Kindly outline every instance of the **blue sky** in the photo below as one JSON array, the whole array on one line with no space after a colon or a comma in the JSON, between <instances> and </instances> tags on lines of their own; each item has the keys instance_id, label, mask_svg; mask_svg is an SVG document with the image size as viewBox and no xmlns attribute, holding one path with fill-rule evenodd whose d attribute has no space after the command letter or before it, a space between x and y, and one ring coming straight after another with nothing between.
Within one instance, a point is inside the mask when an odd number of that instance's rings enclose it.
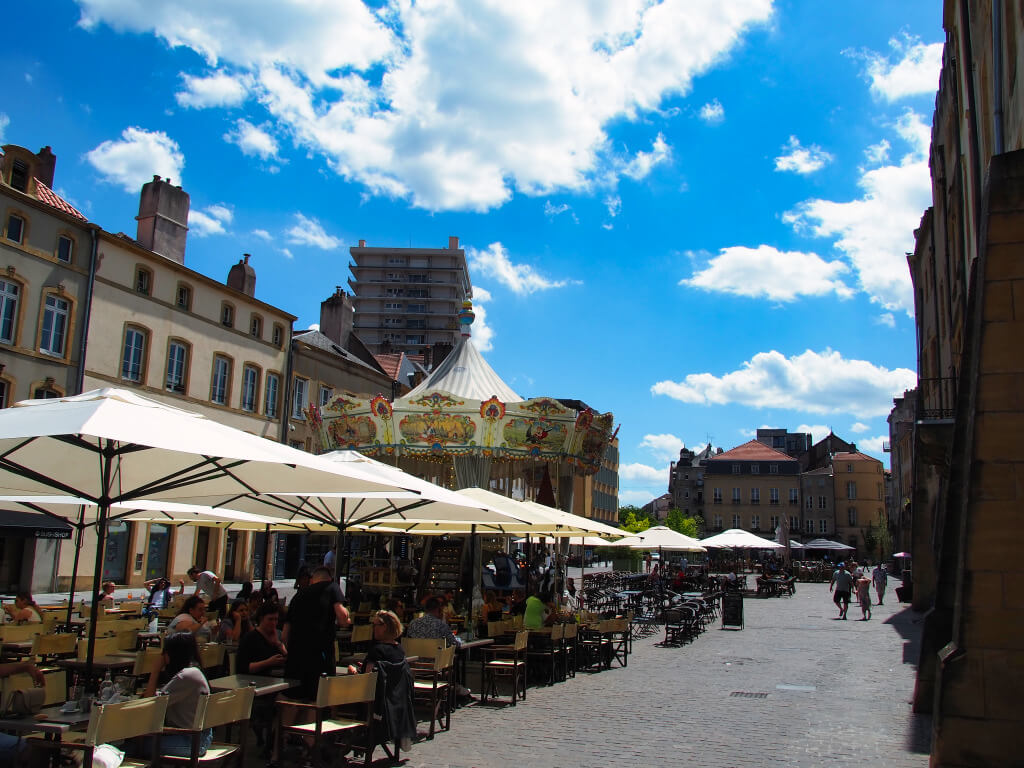
<instances>
[{"instance_id":1,"label":"blue sky","mask_svg":"<svg viewBox=\"0 0 1024 768\"><path fill-rule=\"evenodd\" d=\"M905 256L930 195L926 150L941 58L941 9L933 2L821 3L761 0L611 0L607 2L440 0L361 3L357 0L53 0L12 7L9 35L0 67L6 87L0 111L0 140L58 154L55 189L107 230L134 233L140 185L157 173L181 184L192 197L186 264L218 279L247 251L257 272L257 297L298 315L297 330L317 323L320 302L348 279L348 247L356 243L442 247L457 234L469 257L477 311L474 338L490 363L522 396L576 397L616 416L621 447L620 502L641 504L667 490L667 467L682 445L735 447L762 425L809 431L819 440L830 428L880 459L891 397L914 385L915 354L911 288Z\"/></svg>"}]
</instances>

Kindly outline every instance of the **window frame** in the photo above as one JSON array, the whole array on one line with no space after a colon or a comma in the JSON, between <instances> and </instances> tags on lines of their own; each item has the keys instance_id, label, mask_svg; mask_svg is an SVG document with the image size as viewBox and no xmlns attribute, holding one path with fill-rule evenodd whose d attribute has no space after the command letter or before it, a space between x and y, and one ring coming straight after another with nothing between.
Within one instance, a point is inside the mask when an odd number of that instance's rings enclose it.
<instances>
[{"instance_id":1,"label":"window frame","mask_svg":"<svg viewBox=\"0 0 1024 768\"><path fill-rule=\"evenodd\" d=\"M226 301L222 301L220 311L219 322L222 327L230 328L234 328L235 326L236 309L233 303Z\"/></svg>"},{"instance_id":2,"label":"window frame","mask_svg":"<svg viewBox=\"0 0 1024 768\"><path fill-rule=\"evenodd\" d=\"M259 408L260 396L261 371L260 367L252 363L248 362L243 364L240 401L240 406L241 410L251 413L257 413ZM253 376L252 389L251 394L250 407L246 407L246 392L249 385L248 376L251 372Z\"/></svg>"},{"instance_id":3,"label":"window frame","mask_svg":"<svg viewBox=\"0 0 1024 768\"><path fill-rule=\"evenodd\" d=\"M272 329L272 337L271 341L272 345L278 348L283 348L284 344L284 326L279 323L274 323Z\"/></svg>"},{"instance_id":4,"label":"window frame","mask_svg":"<svg viewBox=\"0 0 1024 768\"><path fill-rule=\"evenodd\" d=\"M0 343L13 345L17 344L21 323L22 297L24 293L24 286L20 281L12 280L8 275L0 276L0 282L14 288L13 298L4 290L0 290ZM9 303L13 305L10 321L10 339L2 337L5 317L5 309Z\"/></svg>"},{"instance_id":5,"label":"window frame","mask_svg":"<svg viewBox=\"0 0 1024 768\"><path fill-rule=\"evenodd\" d=\"M183 281L179 281L176 286L175 293L175 306L179 309L186 311L191 311L193 302L193 291L192 286L188 283ZM183 304L181 300L184 291L186 300Z\"/></svg>"},{"instance_id":6,"label":"window frame","mask_svg":"<svg viewBox=\"0 0 1024 768\"><path fill-rule=\"evenodd\" d=\"M254 338L262 340L263 329L264 327L263 317L257 313L252 313L250 317L250 322L249 335Z\"/></svg>"},{"instance_id":7,"label":"window frame","mask_svg":"<svg viewBox=\"0 0 1024 768\"><path fill-rule=\"evenodd\" d=\"M66 359L68 352L68 339L71 335L71 325L74 309L74 302L62 293L53 289L46 289L43 293L40 309L39 333L36 347L41 353L55 358ZM60 351L54 351L52 347L53 325L51 324L50 332L51 346L44 346L43 342L46 331L47 316L51 314L55 317L63 315L64 320L62 342ZM62 311L54 306L52 313L47 303L52 299L56 302L62 302L67 306Z\"/></svg>"},{"instance_id":8,"label":"window frame","mask_svg":"<svg viewBox=\"0 0 1024 768\"><path fill-rule=\"evenodd\" d=\"M275 371L268 371L265 377L263 410L265 416L269 419L275 419L279 418L280 399L280 392L281 374ZM273 412L270 411L271 399L271 395L273 398ZM275 384L271 387L272 380ZM273 395L270 394L273 389Z\"/></svg>"},{"instance_id":9,"label":"window frame","mask_svg":"<svg viewBox=\"0 0 1024 768\"><path fill-rule=\"evenodd\" d=\"M25 245L28 229L29 220L24 214L19 211L12 210L8 212L7 218L4 224L4 240L21 246ZM19 235L17 239L11 237L10 232L11 222L15 219L20 222Z\"/></svg>"},{"instance_id":10,"label":"window frame","mask_svg":"<svg viewBox=\"0 0 1024 768\"><path fill-rule=\"evenodd\" d=\"M309 380L300 376L294 375L292 385L292 395L290 405L290 414L291 418L305 421L305 416L302 409L309 406L308 395L308 390ZM300 405L300 398L303 402Z\"/></svg>"},{"instance_id":11,"label":"window frame","mask_svg":"<svg viewBox=\"0 0 1024 768\"><path fill-rule=\"evenodd\" d=\"M183 396L188 395L190 367L192 358L192 345L182 339L175 337L170 337L167 341L167 349L165 359L164 382L164 391ZM184 359L181 365L182 369L180 390L170 387L171 367L171 352L174 347L180 347L184 353Z\"/></svg>"},{"instance_id":12,"label":"window frame","mask_svg":"<svg viewBox=\"0 0 1024 768\"><path fill-rule=\"evenodd\" d=\"M149 331L142 326L135 324L125 324L122 336L121 355L121 362L119 374L120 381L138 385L144 384L147 376L147 366L149 347ZM134 358L130 363L128 359L130 339L136 339L138 343L133 345L132 352ZM132 378L126 368L130 365L137 370L137 378Z\"/></svg>"},{"instance_id":13,"label":"window frame","mask_svg":"<svg viewBox=\"0 0 1024 768\"><path fill-rule=\"evenodd\" d=\"M61 263L70 265L74 263L74 253L76 249L76 239L65 233L58 233L56 247L54 253L54 258ZM64 241L68 243L67 255L66 259L61 257L61 245Z\"/></svg>"},{"instance_id":14,"label":"window frame","mask_svg":"<svg viewBox=\"0 0 1024 768\"><path fill-rule=\"evenodd\" d=\"M153 270L145 265L137 264L135 268L133 283L133 291L138 294L149 297L153 297L155 276Z\"/></svg>"}]
</instances>

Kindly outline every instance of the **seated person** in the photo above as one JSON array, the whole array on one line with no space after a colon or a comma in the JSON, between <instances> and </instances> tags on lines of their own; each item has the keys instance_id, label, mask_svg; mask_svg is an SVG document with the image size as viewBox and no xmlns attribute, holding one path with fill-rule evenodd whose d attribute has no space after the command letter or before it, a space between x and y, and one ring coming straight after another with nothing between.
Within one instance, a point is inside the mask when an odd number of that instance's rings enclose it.
<instances>
[{"instance_id":1,"label":"seated person","mask_svg":"<svg viewBox=\"0 0 1024 768\"><path fill-rule=\"evenodd\" d=\"M187 632L192 634L204 642L209 642L212 634L212 629L206 617L206 604L202 597L193 595L185 601L178 615L174 617L167 628L167 633Z\"/></svg>"},{"instance_id":2,"label":"seated person","mask_svg":"<svg viewBox=\"0 0 1024 768\"><path fill-rule=\"evenodd\" d=\"M259 594L262 599L262 603L271 602L275 603L279 602L279 596L277 591L273 586L273 582L269 580L264 580L261 585L258 595Z\"/></svg>"},{"instance_id":3,"label":"seated person","mask_svg":"<svg viewBox=\"0 0 1024 768\"><path fill-rule=\"evenodd\" d=\"M405 636L411 638L434 638L445 639L448 645L460 645L461 641L453 632L451 628L443 618L443 598L435 596L429 596L424 605L424 615L414 620L406 627Z\"/></svg>"},{"instance_id":4,"label":"seated person","mask_svg":"<svg viewBox=\"0 0 1024 768\"><path fill-rule=\"evenodd\" d=\"M488 590L485 594L485 600L481 608L481 614L483 621L498 621L502 620L503 603L498 600L494 591Z\"/></svg>"},{"instance_id":5,"label":"seated person","mask_svg":"<svg viewBox=\"0 0 1024 768\"><path fill-rule=\"evenodd\" d=\"M248 603L244 600L235 599L230 606L228 616L218 625L217 642L222 643L237 645L242 637L253 628L249 620L249 610Z\"/></svg>"},{"instance_id":6,"label":"seated person","mask_svg":"<svg viewBox=\"0 0 1024 768\"><path fill-rule=\"evenodd\" d=\"M524 592L521 590L515 590L512 595L509 613L512 615L517 615L525 613L526 607L526 601Z\"/></svg>"},{"instance_id":7,"label":"seated person","mask_svg":"<svg viewBox=\"0 0 1024 768\"><path fill-rule=\"evenodd\" d=\"M287 658L287 650L282 641L280 632L277 628L279 619L279 613L276 605L264 605L257 615L256 627L247 632L240 640L236 662L236 666L238 674L267 674L275 668L282 668Z\"/></svg>"},{"instance_id":8,"label":"seated person","mask_svg":"<svg viewBox=\"0 0 1024 768\"><path fill-rule=\"evenodd\" d=\"M29 742L18 736L0 732L0 766L27 765L27 748ZM31 662L11 662L0 664L0 679L19 674L29 674L32 678L35 685L41 687L45 686L45 679L43 673Z\"/></svg>"},{"instance_id":9,"label":"seated person","mask_svg":"<svg viewBox=\"0 0 1024 768\"><path fill-rule=\"evenodd\" d=\"M116 586L113 581L106 581L102 583L101 588L93 599L105 608L114 608L114 593Z\"/></svg>"},{"instance_id":10,"label":"seated person","mask_svg":"<svg viewBox=\"0 0 1024 768\"><path fill-rule=\"evenodd\" d=\"M144 585L149 591L144 611L145 615L154 615L161 610L170 607L173 594L184 594L184 581L179 579L179 589L177 593L172 593L170 580L162 577L145 581Z\"/></svg>"},{"instance_id":11,"label":"seated person","mask_svg":"<svg viewBox=\"0 0 1024 768\"><path fill-rule=\"evenodd\" d=\"M42 618L41 611L29 592L18 592L13 605L9 604L4 605L4 610L8 613L10 620L20 624L33 624L42 623Z\"/></svg>"},{"instance_id":12,"label":"seated person","mask_svg":"<svg viewBox=\"0 0 1024 768\"><path fill-rule=\"evenodd\" d=\"M164 681L159 691L169 696L164 725L175 728L190 728L201 696L210 693L209 685L199 665L198 649L195 637L187 632L177 632L169 635L164 641L161 669L152 671L144 696L156 696L159 682ZM163 754L185 757L190 757L192 738L190 734L167 734L160 737L159 751ZM212 741L212 729L208 729L201 734L199 742L199 756L204 756ZM148 756L150 750L145 746L135 753L141 756Z\"/></svg>"},{"instance_id":13,"label":"seated person","mask_svg":"<svg viewBox=\"0 0 1024 768\"><path fill-rule=\"evenodd\" d=\"M531 629L539 629L544 626L548 616L552 614L552 610L550 604L550 596L546 594L535 594L526 599L523 624L524 628Z\"/></svg>"}]
</instances>

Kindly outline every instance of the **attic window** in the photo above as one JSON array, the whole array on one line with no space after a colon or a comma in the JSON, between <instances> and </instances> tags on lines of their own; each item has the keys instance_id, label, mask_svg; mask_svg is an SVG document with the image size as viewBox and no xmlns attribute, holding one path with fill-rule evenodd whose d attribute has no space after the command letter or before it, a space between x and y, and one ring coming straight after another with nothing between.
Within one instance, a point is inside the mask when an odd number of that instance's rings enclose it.
<instances>
[{"instance_id":1,"label":"attic window","mask_svg":"<svg viewBox=\"0 0 1024 768\"><path fill-rule=\"evenodd\" d=\"M27 192L28 184L28 167L24 162L15 160L12 165L10 180L10 186L15 189L22 192Z\"/></svg>"},{"instance_id":2,"label":"attic window","mask_svg":"<svg viewBox=\"0 0 1024 768\"><path fill-rule=\"evenodd\" d=\"M234 308L231 304L226 303L222 304L221 317L221 324L226 327L231 328L234 324Z\"/></svg>"}]
</instances>

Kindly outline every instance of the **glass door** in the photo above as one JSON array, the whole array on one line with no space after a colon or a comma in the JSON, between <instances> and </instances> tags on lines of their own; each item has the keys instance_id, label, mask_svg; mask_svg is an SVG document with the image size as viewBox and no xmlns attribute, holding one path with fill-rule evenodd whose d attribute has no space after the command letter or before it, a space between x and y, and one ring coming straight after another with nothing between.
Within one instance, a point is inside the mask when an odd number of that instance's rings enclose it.
<instances>
[{"instance_id":1,"label":"glass door","mask_svg":"<svg viewBox=\"0 0 1024 768\"><path fill-rule=\"evenodd\" d=\"M127 584L127 572L130 538L129 524L123 521L117 521L108 524L104 555L102 577L102 581L111 581L117 584Z\"/></svg>"},{"instance_id":2,"label":"glass door","mask_svg":"<svg viewBox=\"0 0 1024 768\"><path fill-rule=\"evenodd\" d=\"M147 549L146 580L161 577L168 577L167 566L171 531L169 526L154 523L149 525L149 535Z\"/></svg>"}]
</instances>

